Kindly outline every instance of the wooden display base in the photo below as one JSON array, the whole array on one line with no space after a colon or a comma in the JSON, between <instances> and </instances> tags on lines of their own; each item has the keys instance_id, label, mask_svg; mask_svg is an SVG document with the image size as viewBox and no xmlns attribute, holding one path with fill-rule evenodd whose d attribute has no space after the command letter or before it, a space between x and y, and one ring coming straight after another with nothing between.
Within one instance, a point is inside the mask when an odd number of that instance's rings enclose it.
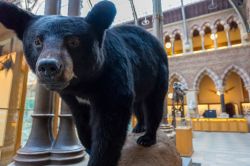
<instances>
[{"instance_id":1,"label":"wooden display base","mask_svg":"<svg viewBox=\"0 0 250 166\"><path fill-rule=\"evenodd\" d=\"M191 157L193 153L193 149L192 136L192 128L188 127L184 127L182 128L176 128L176 147L178 151L181 155L182 156L184 156Z\"/></svg>"}]
</instances>

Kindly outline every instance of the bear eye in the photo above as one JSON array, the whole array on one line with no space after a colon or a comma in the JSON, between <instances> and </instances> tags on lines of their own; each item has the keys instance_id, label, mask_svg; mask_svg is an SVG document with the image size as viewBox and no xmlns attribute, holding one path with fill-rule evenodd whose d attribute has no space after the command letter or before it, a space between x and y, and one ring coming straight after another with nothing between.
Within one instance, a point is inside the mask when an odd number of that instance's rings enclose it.
<instances>
[{"instance_id":1,"label":"bear eye","mask_svg":"<svg viewBox=\"0 0 250 166\"><path fill-rule=\"evenodd\" d=\"M80 41L78 37L73 37L69 39L68 38L67 44L69 47L74 48L78 47L80 45Z\"/></svg>"},{"instance_id":2,"label":"bear eye","mask_svg":"<svg viewBox=\"0 0 250 166\"><path fill-rule=\"evenodd\" d=\"M42 39L40 37L36 37L35 41L34 39L34 44L37 46L41 46L42 44Z\"/></svg>"}]
</instances>

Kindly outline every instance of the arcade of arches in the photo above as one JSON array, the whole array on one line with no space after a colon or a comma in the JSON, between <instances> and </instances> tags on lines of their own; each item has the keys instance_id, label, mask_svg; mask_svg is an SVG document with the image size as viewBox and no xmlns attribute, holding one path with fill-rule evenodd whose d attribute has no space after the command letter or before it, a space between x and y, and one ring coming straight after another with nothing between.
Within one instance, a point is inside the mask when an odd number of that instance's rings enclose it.
<instances>
[{"instance_id":1,"label":"arcade of arches","mask_svg":"<svg viewBox=\"0 0 250 166\"><path fill-rule=\"evenodd\" d=\"M195 91L195 100L197 100L193 102L197 103L197 110L199 115L203 115L204 111L207 110L216 110L217 115L221 114L222 112L221 101L220 96L222 92L224 95L224 101L226 105L230 103L234 105L235 111L235 116L238 116L244 113L243 111L242 104L249 102L249 93L244 84L243 80L239 74L233 71L229 71L225 77L224 80L222 91L216 87L216 84L211 77L207 74L202 75L200 79L198 84L198 88ZM186 83L175 75L170 79L171 81L169 87L168 97L167 101L168 105L168 111L171 111L171 107L172 101L171 99L173 91L173 83L176 82L181 82L184 86ZM188 101L190 104L190 98L194 100L194 97L190 97L188 94L185 98L184 103L184 107L185 115L187 115L188 107ZM193 93L192 89L191 91L188 91L188 93Z\"/></svg>"},{"instance_id":2,"label":"arcade of arches","mask_svg":"<svg viewBox=\"0 0 250 166\"><path fill-rule=\"evenodd\" d=\"M232 17L227 20L227 22L219 20L214 23L214 25L210 25L209 23L206 23L200 27L199 28L196 24L191 30L190 35L190 39L192 47L191 49L193 52L209 50L209 49L213 49L229 47L236 46L240 44L244 41L243 36L238 23L234 20L234 17ZM177 30L176 30L170 35L166 35L164 39L165 43L165 48L168 55L168 56L172 56L184 53L185 42L183 41L183 37L182 33Z\"/></svg>"}]
</instances>

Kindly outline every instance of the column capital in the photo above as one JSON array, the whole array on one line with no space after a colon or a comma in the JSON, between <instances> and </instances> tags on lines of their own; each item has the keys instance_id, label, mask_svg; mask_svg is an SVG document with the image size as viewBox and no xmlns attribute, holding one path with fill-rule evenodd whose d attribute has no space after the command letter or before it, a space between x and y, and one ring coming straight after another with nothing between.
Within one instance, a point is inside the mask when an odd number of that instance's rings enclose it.
<instances>
[{"instance_id":1,"label":"column capital","mask_svg":"<svg viewBox=\"0 0 250 166\"><path fill-rule=\"evenodd\" d=\"M231 27L227 24L224 25L224 30L227 32L229 32L230 28Z\"/></svg>"},{"instance_id":2,"label":"column capital","mask_svg":"<svg viewBox=\"0 0 250 166\"><path fill-rule=\"evenodd\" d=\"M206 35L204 34L206 33L202 30L198 33L202 36Z\"/></svg>"},{"instance_id":3,"label":"column capital","mask_svg":"<svg viewBox=\"0 0 250 166\"><path fill-rule=\"evenodd\" d=\"M218 93L219 92L220 94L224 94L225 90L224 87L221 87L216 89Z\"/></svg>"},{"instance_id":4,"label":"column capital","mask_svg":"<svg viewBox=\"0 0 250 166\"><path fill-rule=\"evenodd\" d=\"M213 28L211 32L213 33L211 34L216 34L217 33L217 29Z\"/></svg>"}]
</instances>

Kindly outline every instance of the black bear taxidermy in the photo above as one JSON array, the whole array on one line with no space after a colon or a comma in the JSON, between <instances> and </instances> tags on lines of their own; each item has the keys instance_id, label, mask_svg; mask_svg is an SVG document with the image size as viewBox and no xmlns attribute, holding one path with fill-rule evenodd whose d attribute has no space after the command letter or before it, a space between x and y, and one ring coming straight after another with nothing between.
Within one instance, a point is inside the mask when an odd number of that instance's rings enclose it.
<instances>
[{"instance_id":1,"label":"black bear taxidermy","mask_svg":"<svg viewBox=\"0 0 250 166\"><path fill-rule=\"evenodd\" d=\"M53 16L42 16L34 15L6 2L0 2L0 21L6 28L11 29L17 34L18 38L22 41L26 59L31 69L36 75L40 83L50 90L58 92L61 97L70 108L72 112L80 140L87 150L90 151L90 158L88 166L117 166L123 145L125 141L129 122L133 111L138 121L136 127L132 130L135 132L145 132L144 135L138 138L137 143L143 146L150 146L156 143L156 132L162 119L164 99L167 92L168 82L168 65L167 56L163 47L155 37L145 30L137 26L129 25L120 25L109 28L115 17L116 13L116 9L113 3L109 1L101 1L95 5L85 18L79 17Z\"/></svg>"}]
</instances>

